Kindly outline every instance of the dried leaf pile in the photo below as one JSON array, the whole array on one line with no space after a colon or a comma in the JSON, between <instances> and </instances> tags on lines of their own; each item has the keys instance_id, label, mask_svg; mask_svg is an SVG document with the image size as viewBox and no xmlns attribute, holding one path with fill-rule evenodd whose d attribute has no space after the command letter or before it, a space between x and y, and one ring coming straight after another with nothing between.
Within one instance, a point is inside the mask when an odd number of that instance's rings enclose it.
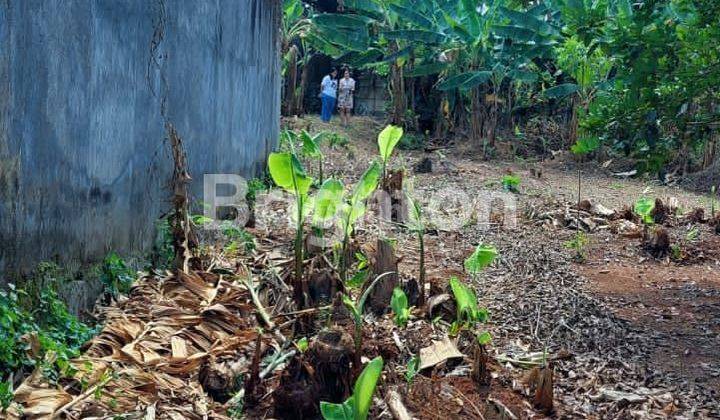
<instances>
[{"instance_id":1,"label":"dried leaf pile","mask_svg":"<svg viewBox=\"0 0 720 420\"><path fill-rule=\"evenodd\" d=\"M67 379L56 386L51 386L36 372L16 390L15 403L22 406L21 412L16 405L9 418L80 418L103 417L118 413L134 415L138 417L181 419L226 418L226 407L210 398L203 386L210 387L212 380L202 384L200 372L222 372L216 369L226 361L233 361L232 375L244 374L250 365L257 336L250 296L245 288L216 275L202 272L188 274L180 273L144 277L133 287L128 297L115 306L100 309L107 323L100 334L87 344L83 355L72 362L76 372L73 379Z\"/></svg>"}]
</instances>

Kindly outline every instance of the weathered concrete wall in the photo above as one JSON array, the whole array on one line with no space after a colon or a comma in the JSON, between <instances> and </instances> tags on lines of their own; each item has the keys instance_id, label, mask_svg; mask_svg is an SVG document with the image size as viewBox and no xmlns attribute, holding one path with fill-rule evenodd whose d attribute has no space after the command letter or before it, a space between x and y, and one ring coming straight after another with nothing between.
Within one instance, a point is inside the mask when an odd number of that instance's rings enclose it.
<instances>
[{"instance_id":1,"label":"weathered concrete wall","mask_svg":"<svg viewBox=\"0 0 720 420\"><path fill-rule=\"evenodd\" d=\"M201 199L202 173L237 173L248 176L258 171L278 137L280 76L277 43L280 14L279 0L5 0L0 2L0 278L26 270L42 259L94 261L110 251L131 252L145 248L153 238L155 220L169 208L167 185L171 172L171 158L165 136L165 120L173 124L185 142L196 198Z\"/></svg>"}]
</instances>

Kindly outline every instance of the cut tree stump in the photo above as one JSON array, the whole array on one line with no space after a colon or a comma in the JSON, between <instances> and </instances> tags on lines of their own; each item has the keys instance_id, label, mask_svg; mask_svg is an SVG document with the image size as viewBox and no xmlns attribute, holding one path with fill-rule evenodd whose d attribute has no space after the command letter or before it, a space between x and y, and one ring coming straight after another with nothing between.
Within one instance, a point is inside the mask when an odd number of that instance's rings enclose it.
<instances>
[{"instance_id":1,"label":"cut tree stump","mask_svg":"<svg viewBox=\"0 0 720 420\"><path fill-rule=\"evenodd\" d=\"M375 253L372 260L372 265L374 277L368 280L367 285L378 276L388 272L392 272L392 274L386 276L378 282L370 292L366 305L374 314L383 314L389 310L393 290L398 284L398 277L397 273L398 261L395 255L392 243L389 239L378 239L376 245Z\"/></svg>"},{"instance_id":2,"label":"cut tree stump","mask_svg":"<svg viewBox=\"0 0 720 420\"><path fill-rule=\"evenodd\" d=\"M643 245L648 252L656 258L661 258L667 255L670 251L670 238L667 230L661 227L656 227L650 232L644 234Z\"/></svg>"},{"instance_id":3,"label":"cut tree stump","mask_svg":"<svg viewBox=\"0 0 720 420\"><path fill-rule=\"evenodd\" d=\"M403 182L404 172L401 170L394 170L387 173L381 184L381 189L385 194L381 196L380 209L380 216L381 220L390 220L397 223L403 223L406 219L406 209L404 205L404 199Z\"/></svg>"}]
</instances>

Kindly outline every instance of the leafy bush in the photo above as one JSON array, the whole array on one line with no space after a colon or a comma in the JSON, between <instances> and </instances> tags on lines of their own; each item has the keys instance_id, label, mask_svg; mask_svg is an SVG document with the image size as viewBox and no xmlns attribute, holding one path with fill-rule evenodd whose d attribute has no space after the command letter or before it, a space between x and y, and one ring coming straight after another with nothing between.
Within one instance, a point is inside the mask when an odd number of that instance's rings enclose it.
<instances>
[{"instance_id":1,"label":"leafy bush","mask_svg":"<svg viewBox=\"0 0 720 420\"><path fill-rule=\"evenodd\" d=\"M260 178L253 178L247 181L247 186L246 199L248 204L252 206L255 202L258 194L268 190L268 186L264 180Z\"/></svg>"},{"instance_id":2,"label":"leafy bush","mask_svg":"<svg viewBox=\"0 0 720 420\"><path fill-rule=\"evenodd\" d=\"M129 291L135 279L136 275L135 271L121 258L115 252L111 252L104 260L102 265L100 278L105 288L105 292L116 298L118 294L127 294Z\"/></svg>"},{"instance_id":3,"label":"leafy bush","mask_svg":"<svg viewBox=\"0 0 720 420\"><path fill-rule=\"evenodd\" d=\"M68 361L78 355L80 346L96 334L97 329L89 326L68 311L67 307L52 288L46 287L41 293L39 299L31 309L27 309L20 304L21 296L28 296L23 290L16 290L12 284L7 291L0 291L0 344L0 381L7 380L11 373L39 366L46 377L53 382L74 372ZM44 355L51 351L56 355L55 360L51 363L45 362ZM1 385L0 399L5 398L1 395L8 390L8 385Z\"/></svg>"},{"instance_id":4,"label":"leafy bush","mask_svg":"<svg viewBox=\"0 0 720 420\"><path fill-rule=\"evenodd\" d=\"M519 186L521 181L520 177L516 175L512 175L508 174L503 176L501 182L504 190L510 192L519 193Z\"/></svg>"},{"instance_id":5,"label":"leafy bush","mask_svg":"<svg viewBox=\"0 0 720 420\"><path fill-rule=\"evenodd\" d=\"M564 245L567 248L576 251L576 258L582 262L586 257L586 253L585 249L589 241L586 233L579 229L572 239L565 242Z\"/></svg>"}]
</instances>

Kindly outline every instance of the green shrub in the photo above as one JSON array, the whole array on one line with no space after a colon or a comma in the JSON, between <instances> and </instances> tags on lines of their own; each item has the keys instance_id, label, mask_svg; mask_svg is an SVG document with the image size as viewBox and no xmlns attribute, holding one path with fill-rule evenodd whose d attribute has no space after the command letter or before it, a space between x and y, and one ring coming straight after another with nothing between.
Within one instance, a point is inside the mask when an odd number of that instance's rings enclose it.
<instances>
[{"instance_id":1,"label":"green shrub","mask_svg":"<svg viewBox=\"0 0 720 420\"><path fill-rule=\"evenodd\" d=\"M100 278L105 288L105 293L117 298L118 294L127 294L129 291L136 277L136 272L121 258L115 252L111 252L104 260L101 269Z\"/></svg>"},{"instance_id":2,"label":"green shrub","mask_svg":"<svg viewBox=\"0 0 720 420\"><path fill-rule=\"evenodd\" d=\"M27 298L27 293L22 290L16 290L13 285L9 285L8 291L0 291L0 381L6 381L12 373L29 370L38 366L47 379L53 382L64 376L70 375L74 372L69 363L70 359L79 356L79 348L97 332L97 328L90 327L68 311L66 304L59 299L54 289L47 287L41 291L39 300L35 302L33 309L25 309L20 303L22 297ZM9 390L9 385L0 385L0 401L4 403L5 395ZM54 352L56 356L53 362L49 363L43 358L48 351ZM31 351L31 343L36 341L39 352L34 358Z\"/></svg>"}]
</instances>

